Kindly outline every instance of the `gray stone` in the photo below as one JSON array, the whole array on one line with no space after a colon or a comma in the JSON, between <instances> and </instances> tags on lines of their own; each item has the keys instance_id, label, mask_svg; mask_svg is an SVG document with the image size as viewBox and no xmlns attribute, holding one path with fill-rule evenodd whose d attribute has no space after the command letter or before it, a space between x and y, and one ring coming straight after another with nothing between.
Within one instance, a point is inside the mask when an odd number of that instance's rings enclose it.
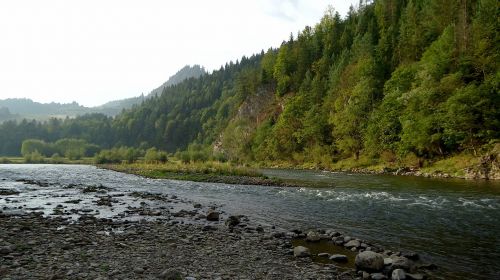
<instances>
[{"instance_id":1,"label":"gray stone","mask_svg":"<svg viewBox=\"0 0 500 280\"><path fill-rule=\"evenodd\" d=\"M406 274L404 270L402 269L396 269L392 272L391 279L394 280L402 280L406 279Z\"/></svg>"},{"instance_id":2,"label":"gray stone","mask_svg":"<svg viewBox=\"0 0 500 280\"><path fill-rule=\"evenodd\" d=\"M306 241L311 242L317 242L321 240L321 238L320 234L314 231L309 231L307 234Z\"/></svg>"},{"instance_id":3,"label":"gray stone","mask_svg":"<svg viewBox=\"0 0 500 280\"><path fill-rule=\"evenodd\" d=\"M229 216L227 220L226 218L225 224L229 227L233 227L239 224L240 224L240 218L237 216L230 216L230 218Z\"/></svg>"},{"instance_id":4,"label":"gray stone","mask_svg":"<svg viewBox=\"0 0 500 280\"><path fill-rule=\"evenodd\" d=\"M0 247L0 255L6 255L10 254L14 252L14 246L10 245L6 246L4 246Z\"/></svg>"},{"instance_id":5,"label":"gray stone","mask_svg":"<svg viewBox=\"0 0 500 280\"><path fill-rule=\"evenodd\" d=\"M328 253L320 253L319 252L318 257L327 258L331 257L330 256L330 254Z\"/></svg>"},{"instance_id":6,"label":"gray stone","mask_svg":"<svg viewBox=\"0 0 500 280\"><path fill-rule=\"evenodd\" d=\"M348 262L348 259L346 255L338 254L334 254L329 257L330 260L337 262Z\"/></svg>"},{"instance_id":7,"label":"gray stone","mask_svg":"<svg viewBox=\"0 0 500 280\"><path fill-rule=\"evenodd\" d=\"M182 279L181 273L178 271L174 269L166 269L159 275L159 279L166 280L178 280Z\"/></svg>"},{"instance_id":8,"label":"gray stone","mask_svg":"<svg viewBox=\"0 0 500 280\"><path fill-rule=\"evenodd\" d=\"M358 254L355 259L355 264L358 269L368 271L379 271L383 268L384 264L384 259L382 255L381 254L370 251L365 251Z\"/></svg>"},{"instance_id":9,"label":"gray stone","mask_svg":"<svg viewBox=\"0 0 500 280\"><path fill-rule=\"evenodd\" d=\"M355 247L356 248L360 247L360 242L357 240L351 240L343 245L347 248L351 248Z\"/></svg>"},{"instance_id":10,"label":"gray stone","mask_svg":"<svg viewBox=\"0 0 500 280\"><path fill-rule=\"evenodd\" d=\"M219 212L213 210L209 210L206 216L206 219L209 221L218 221L219 219Z\"/></svg>"},{"instance_id":11,"label":"gray stone","mask_svg":"<svg viewBox=\"0 0 500 280\"><path fill-rule=\"evenodd\" d=\"M424 275L422 274L416 273L414 274L406 273L406 279L415 280L422 280L424 279Z\"/></svg>"},{"instance_id":12,"label":"gray stone","mask_svg":"<svg viewBox=\"0 0 500 280\"><path fill-rule=\"evenodd\" d=\"M393 259L391 258L384 258L384 264L385 266L392 265L393 261Z\"/></svg>"},{"instance_id":13,"label":"gray stone","mask_svg":"<svg viewBox=\"0 0 500 280\"><path fill-rule=\"evenodd\" d=\"M388 278L383 274L381 273L374 273L372 274L371 275L371 279L376 280L383 280Z\"/></svg>"},{"instance_id":14,"label":"gray stone","mask_svg":"<svg viewBox=\"0 0 500 280\"><path fill-rule=\"evenodd\" d=\"M410 271L412 267L412 262L408 259L404 257L393 256L391 257L393 261L392 264L392 268L395 269L399 268L408 271Z\"/></svg>"},{"instance_id":15,"label":"gray stone","mask_svg":"<svg viewBox=\"0 0 500 280\"><path fill-rule=\"evenodd\" d=\"M297 257L301 258L304 257L309 257L311 254L309 249L305 247L301 246L296 246L298 247L294 247L293 252L294 252L294 256Z\"/></svg>"}]
</instances>

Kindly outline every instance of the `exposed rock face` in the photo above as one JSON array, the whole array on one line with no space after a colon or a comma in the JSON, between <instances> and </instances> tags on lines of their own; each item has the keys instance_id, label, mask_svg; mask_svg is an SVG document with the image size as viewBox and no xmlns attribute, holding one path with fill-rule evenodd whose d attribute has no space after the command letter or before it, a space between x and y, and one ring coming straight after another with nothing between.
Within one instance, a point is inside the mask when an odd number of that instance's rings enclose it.
<instances>
[{"instance_id":1,"label":"exposed rock face","mask_svg":"<svg viewBox=\"0 0 500 280\"><path fill-rule=\"evenodd\" d=\"M358 254L355 259L355 263L356 267L360 270L369 271L379 271L383 268L384 264L384 259L382 255L381 254L370 251L365 251Z\"/></svg>"}]
</instances>

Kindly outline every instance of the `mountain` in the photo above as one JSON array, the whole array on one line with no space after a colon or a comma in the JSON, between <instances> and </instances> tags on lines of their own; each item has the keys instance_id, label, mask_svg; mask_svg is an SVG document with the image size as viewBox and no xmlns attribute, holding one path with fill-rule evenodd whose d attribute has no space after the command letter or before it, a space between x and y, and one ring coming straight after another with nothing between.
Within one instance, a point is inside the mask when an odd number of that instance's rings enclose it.
<instances>
[{"instance_id":1,"label":"mountain","mask_svg":"<svg viewBox=\"0 0 500 280\"><path fill-rule=\"evenodd\" d=\"M198 78L203 75L208 73L206 71L203 66L197 65L190 66L188 65L181 69L175 74L168 79L164 84L157 88L152 91L149 95L149 96L153 96L160 95L165 88L171 86L178 84L184 81L185 80L192 78Z\"/></svg>"},{"instance_id":2,"label":"mountain","mask_svg":"<svg viewBox=\"0 0 500 280\"><path fill-rule=\"evenodd\" d=\"M252 162L326 168L365 167L385 163L414 167L425 167L453 155L463 155L463 161L451 161L442 166L459 165L468 160L480 162L476 157L498 148L500 141L500 113L499 28L497 0L456 1L452 0L400 1L379 0L368 3L363 1L357 10L352 9L344 19L330 9L315 27L305 27L296 37L292 36L279 47L227 64L219 70L163 88L161 95L152 95L140 104L122 112L114 118L92 115L68 120L55 124L5 122L0 128L0 154L18 154L23 139L34 138L52 141L62 138L80 138L103 147L127 146L160 148L171 152L186 151L194 161L212 156L242 163Z\"/></svg>"},{"instance_id":3,"label":"mountain","mask_svg":"<svg viewBox=\"0 0 500 280\"><path fill-rule=\"evenodd\" d=\"M88 112L89 108L84 107L75 102L66 104L54 103L45 103L47 104L32 101L31 99L19 98L12 98L8 99L0 100L0 108L7 108L11 114L15 114L17 119L21 118L40 119L47 119L51 117L64 117L68 116L72 117L84 114Z\"/></svg>"},{"instance_id":4,"label":"mountain","mask_svg":"<svg viewBox=\"0 0 500 280\"><path fill-rule=\"evenodd\" d=\"M166 82L157 88L152 91L146 96L142 95L141 96L118 100L108 102L100 106L94 108L96 112L100 112L111 116L116 115L121 112L121 110L130 108L133 106L142 102L147 98L161 94L163 90L167 87L180 83L187 79L193 78L197 78L207 73L205 69L199 65L194 65L192 66L186 65L176 73L170 77Z\"/></svg>"},{"instance_id":5,"label":"mountain","mask_svg":"<svg viewBox=\"0 0 500 280\"><path fill-rule=\"evenodd\" d=\"M170 77L166 82L154 90L147 96L142 95L137 97L111 101L100 106L92 107L84 107L75 102L66 104L54 103L43 103L35 102L30 99L23 98L19 99L15 98L0 100L0 109L6 108L8 112L4 110L0 112L0 122L5 120L16 119L21 120L24 118L30 119L45 120L52 118L63 118L68 117L72 118L85 114L100 113L109 116L114 116L118 114L124 109L128 109L139 104L149 97L161 94L164 88L177 84L189 78L197 78L206 73L205 69L197 64L193 66L186 66L181 69L175 74Z\"/></svg>"}]
</instances>

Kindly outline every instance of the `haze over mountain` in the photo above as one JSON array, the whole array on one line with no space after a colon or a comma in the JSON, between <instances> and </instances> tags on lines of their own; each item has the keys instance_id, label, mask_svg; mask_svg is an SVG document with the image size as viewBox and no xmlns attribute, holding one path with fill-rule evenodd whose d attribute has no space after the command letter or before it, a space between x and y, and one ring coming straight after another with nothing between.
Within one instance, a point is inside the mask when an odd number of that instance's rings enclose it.
<instances>
[{"instance_id":1,"label":"haze over mountain","mask_svg":"<svg viewBox=\"0 0 500 280\"><path fill-rule=\"evenodd\" d=\"M0 100L0 122L15 119L20 120L24 118L29 119L46 120L54 117L58 118L73 117L86 114L95 113L100 113L109 116L114 116L118 114L124 109L128 109L135 105L139 104L149 97L161 94L165 87L175 85L189 78L197 78L206 73L205 69L199 65L191 66L187 65L169 78L165 83L153 90L147 95L141 94L140 96L129 98L111 101L99 106L93 107L85 107L75 102L63 104L54 102L50 103L43 103L35 102L30 99L24 98L12 98Z\"/></svg>"}]
</instances>

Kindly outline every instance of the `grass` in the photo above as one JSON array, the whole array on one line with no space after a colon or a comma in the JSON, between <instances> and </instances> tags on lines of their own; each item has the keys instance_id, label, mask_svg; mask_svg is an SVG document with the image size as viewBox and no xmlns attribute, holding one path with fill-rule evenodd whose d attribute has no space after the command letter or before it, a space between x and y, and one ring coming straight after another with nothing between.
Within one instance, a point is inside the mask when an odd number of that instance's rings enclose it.
<instances>
[{"instance_id":1,"label":"grass","mask_svg":"<svg viewBox=\"0 0 500 280\"><path fill-rule=\"evenodd\" d=\"M185 163L177 160L173 161L171 160L166 163L159 164L154 164L142 162L131 163L111 164L98 165L99 167L116 171L121 172L138 175L149 178L164 179L184 180L200 182L212 182L234 184L263 185L276 186L295 186L295 184L279 179L269 178L265 176L260 172L253 168L233 164L226 162L211 161L201 162L195 162Z\"/></svg>"},{"instance_id":2,"label":"grass","mask_svg":"<svg viewBox=\"0 0 500 280\"><path fill-rule=\"evenodd\" d=\"M73 160L66 158L61 158L55 159L48 157L42 159L42 161L36 162L30 162L33 164L93 164L94 160L94 159L89 157L83 158L77 160ZM23 164L27 163L24 157L0 157L0 164Z\"/></svg>"},{"instance_id":3,"label":"grass","mask_svg":"<svg viewBox=\"0 0 500 280\"><path fill-rule=\"evenodd\" d=\"M448 174L454 177L464 177L466 168L477 168L480 164L480 159L472 155L466 154L460 154L454 156L437 161L432 164L421 169L422 172L432 174L436 174L443 173Z\"/></svg>"}]
</instances>

